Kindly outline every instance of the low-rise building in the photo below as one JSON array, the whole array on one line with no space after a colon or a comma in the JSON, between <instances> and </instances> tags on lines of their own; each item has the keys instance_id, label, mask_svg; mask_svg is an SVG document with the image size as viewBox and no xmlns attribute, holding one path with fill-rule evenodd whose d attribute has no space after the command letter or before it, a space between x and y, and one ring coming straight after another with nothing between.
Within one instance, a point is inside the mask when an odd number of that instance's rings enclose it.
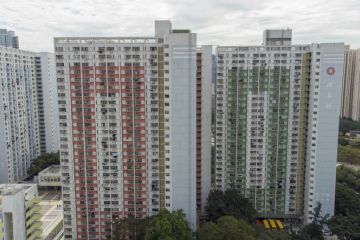
<instances>
[{"instance_id":1,"label":"low-rise building","mask_svg":"<svg viewBox=\"0 0 360 240\"><path fill-rule=\"evenodd\" d=\"M40 220L40 198L39 198L36 184L0 184L0 240L6 240L21 239L28 240L41 239L42 227L41 229L42 224Z\"/></svg>"},{"instance_id":2,"label":"low-rise building","mask_svg":"<svg viewBox=\"0 0 360 240\"><path fill-rule=\"evenodd\" d=\"M53 165L49 167L40 172L38 176L38 185L41 187L61 187L61 170L59 165Z\"/></svg>"},{"instance_id":3,"label":"low-rise building","mask_svg":"<svg viewBox=\"0 0 360 240\"><path fill-rule=\"evenodd\" d=\"M39 194L37 184L0 184L0 240L60 240L63 236L63 215L61 195L61 191L45 191Z\"/></svg>"}]
</instances>

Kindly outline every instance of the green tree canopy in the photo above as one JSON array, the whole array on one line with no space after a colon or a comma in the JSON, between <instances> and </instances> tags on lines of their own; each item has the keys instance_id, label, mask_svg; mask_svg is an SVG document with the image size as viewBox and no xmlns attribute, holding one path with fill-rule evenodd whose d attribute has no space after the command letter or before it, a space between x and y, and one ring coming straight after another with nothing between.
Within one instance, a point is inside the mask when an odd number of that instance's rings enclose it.
<instances>
[{"instance_id":1,"label":"green tree canopy","mask_svg":"<svg viewBox=\"0 0 360 240\"><path fill-rule=\"evenodd\" d=\"M347 186L356 192L360 192L360 170L355 170L345 166L339 166L337 169L337 183L343 184Z\"/></svg>"},{"instance_id":2,"label":"green tree canopy","mask_svg":"<svg viewBox=\"0 0 360 240\"><path fill-rule=\"evenodd\" d=\"M298 234L293 234L293 239L296 240L322 240L324 239L323 234L323 230L328 220L328 215L324 216L321 215L321 203L318 202L316 207L315 207L313 216L313 220L310 224L306 225L302 228Z\"/></svg>"},{"instance_id":3,"label":"green tree canopy","mask_svg":"<svg viewBox=\"0 0 360 240\"><path fill-rule=\"evenodd\" d=\"M218 219L216 224L212 222L208 222L203 225L199 230L198 237L199 235L199 240L251 240L255 239L256 234L254 228L245 221L241 219L237 219L232 216L223 216Z\"/></svg>"},{"instance_id":4,"label":"green tree canopy","mask_svg":"<svg viewBox=\"0 0 360 240\"><path fill-rule=\"evenodd\" d=\"M182 210L178 210L171 213L167 210L162 210L159 214L155 215L151 220L147 229L146 228L145 240L192 240L192 233L185 218L185 214Z\"/></svg>"},{"instance_id":5,"label":"green tree canopy","mask_svg":"<svg viewBox=\"0 0 360 240\"><path fill-rule=\"evenodd\" d=\"M342 131L340 132L345 133L351 130L360 130L360 122L351 120L352 119L342 118L339 122L339 131Z\"/></svg>"},{"instance_id":6,"label":"green tree canopy","mask_svg":"<svg viewBox=\"0 0 360 240\"><path fill-rule=\"evenodd\" d=\"M349 145L338 145L338 150L337 161L339 162L351 164L355 164L359 165L360 163L360 148Z\"/></svg>"},{"instance_id":7,"label":"green tree canopy","mask_svg":"<svg viewBox=\"0 0 360 240\"><path fill-rule=\"evenodd\" d=\"M225 192L218 190L212 190L209 194L206 207L205 208L208 220L215 222L219 218L226 215L229 216L233 216L238 219L243 219L249 223L253 223L256 217L256 212L249 200L241 196L238 190L226 190Z\"/></svg>"},{"instance_id":8,"label":"green tree canopy","mask_svg":"<svg viewBox=\"0 0 360 240\"><path fill-rule=\"evenodd\" d=\"M337 179L335 201L335 216L331 218L328 225L332 232L337 235L339 239L344 240L359 240L360 238L360 172L344 166L337 167Z\"/></svg>"},{"instance_id":9,"label":"green tree canopy","mask_svg":"<svg viewBox=\"0 0 360 240\"><path fill-rule=\"evenodd\" d=\"M322 236L322 232L318 225L313 224L309 224L302 228L302 229L298 234L293 236L293 239L296 240L322 240L325 238Z\"/></svg>"},{"instance_id":10,"label":"green tree canopy","mask_svg":"<svg viewBox=\"0 0 360 240\"><path fill-rule=\"evenodd\" d=\"M345 216L346 215L335 215L329 222L329 226L332 232L333 233L337 235L340 240L360 240L360 215L357 215L353 214Z\"/></svg>"},{"instance_id":11,"label":"green tree canopy","mask_svg":"<svg viewBox=\"0 0 360 240\"><path fill-rule=\"evenodd\" d=\"M113 224L113 232L112 239L115 240L129 239L134 240L143 240L145 236L145 232L149 224L150 220L150 218L141 219L137 218L137 219L132 216L129 217L124 219L117 219Z\"/></svg>"},{"instance_id":12,"label":"green tree canopy","mask_svg":"<svg viewBox=\"0 0 360 240\"><path fill-rule=\"evenodd\" d=\"M198 239L201 240L219 240L223 238L220 227L215 223L210 221L211 222L206 222L198 231Z\"/></svg>"},{"instance_id":13,"label":"green tree canopy","mask_svg":"<svg viewBox=\"0 0 360 240\"><path fill-rule=\"evenodd\" d=\"M28 171L28 175L31 176L38 174L41 171L52 165L60 165L59 151L55 153L46 153L39 156L38 157L38 158L33 160Z\"/></svg>"},{"instance_id":14,"label":"green tree canopy","mask_svg":"<svg viewBox=\"0 0 360 240\"><path fill-rule=\"evenodd\" d=\"M338 139L338 144L344 146L349 145L349 141L346 139L345 135L341 132L339 132Z\"/></svg>"}]
</instances>

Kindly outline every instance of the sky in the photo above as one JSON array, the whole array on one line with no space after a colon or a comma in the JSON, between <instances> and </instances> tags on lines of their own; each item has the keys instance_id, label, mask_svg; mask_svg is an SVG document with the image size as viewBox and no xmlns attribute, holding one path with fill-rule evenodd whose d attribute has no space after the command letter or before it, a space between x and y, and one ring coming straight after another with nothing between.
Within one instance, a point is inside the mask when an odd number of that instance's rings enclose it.
<instances>
[{"instance_id":1,"label":"sky","mask_svg":"<svg viewBox=\"0 0 360 240\"><path fill-rule=\"evenodd\" d=\"M297 44L317 42L344 42L354 48L360 48L360 0L125 0L4 0L0 5L0 27L14 30L19 37L20 48L36 52L47 51L53 52L53 37L88 36L154 36L154 20L168 19L172 21L173 28L189 29L198 34L198 44L225 45L257 45L262 43L262 33L264 29L283 28L293 28L293 43Z\"/></svg>"}]
</instances>

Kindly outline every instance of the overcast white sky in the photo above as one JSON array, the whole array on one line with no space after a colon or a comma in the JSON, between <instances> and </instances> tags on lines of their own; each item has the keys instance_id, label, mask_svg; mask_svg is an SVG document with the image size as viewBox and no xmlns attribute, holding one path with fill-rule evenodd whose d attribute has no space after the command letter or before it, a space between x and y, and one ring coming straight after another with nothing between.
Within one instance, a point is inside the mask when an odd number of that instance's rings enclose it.
<instances>
[{"instance_id":1,"label":"overcast white sky","mask_svg":"<svg viewBox=\"0 0 360 240\"><path fill-rule=\"evenodd\" d=\"M33 51L53 51L53 36L154 36L154 19L171 19L174 28L189 28L194 32L198 33L198 44L231 45L261 44L263 30L267 28L284 28L288 27L293 29L293 43L330 42L345 42L355 48L360 48L360 0L125 0L6 0L2 0L0 4L0 28L7 28L15 31L20 40L20 48Z\"/></svg>"}]
</instances>

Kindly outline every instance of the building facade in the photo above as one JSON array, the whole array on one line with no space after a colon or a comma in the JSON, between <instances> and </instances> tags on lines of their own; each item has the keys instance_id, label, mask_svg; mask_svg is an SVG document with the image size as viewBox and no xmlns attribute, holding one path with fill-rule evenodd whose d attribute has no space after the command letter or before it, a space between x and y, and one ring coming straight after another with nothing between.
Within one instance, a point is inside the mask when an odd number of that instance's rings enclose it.
<instances>
[{"instance_id":1,"label":"building facade","mask_svg":"<svg viewBox=\"0 0 360 240\"><path fill-rule=\"evenodd\" d=\"M64 205L64 233L66 239L105 239L112 235L112 220L129 216L142 217L151 216L163 209L173 210L183 209L194 230L196 225L196 35L188 30L173 30L169 21L155 21L155 37L125 38L55 38L55 46L59 107L60 129L60 155L62 171L62 189Z\"/></svg>"},{"instance_id":2,"label":"building facade","mask_svg":"<svg viewBox=\"0 0 360 240\"><path fill-rule=\"evenodd\" d=\"M38 156L40 150L38 112L37 93L35 75L35 55L30 52L21 50L14 48L0 47L0 124L0 183L15 182L21 180L27 176L27 171L30 166L32 160Z\"/></svg>"},{"instance_id":3,"label":"building facade","mask_svg":"<svg viewBox=\"0 0 360 240\"><path fill-rule=\"evenodd\" d=\"M38 193L36 184L0 184L0 239L4 240L21 239L27 240L28 239L41 240L42 226L40 219L40 210Z\"/></svg>"},{"instance_id":4,"label":"building facade","mask_svg":"<svg viewBox=\"0 0 360 240\"><path fill-rule=\"evenodd\" d=\"M18 49L19 48L19 44L18 37L16 36L14 31L8 31L5 29L0 29L0 46L16 48Z\"/></svg>"},{"instance_id":5,"label":"building facade","mask_svg":"<svg viewBox=\"0 0 360 240\"><path fill-rule=\"evenodd\" d=\"M198 212L204 214L207 198L211 188L211 136L212 128L211 124L212 102L212 76L213 72L212 61L212 45L200 47L197 52L197 67L196 90L196 195Z\"/></svg>"},{"instance_id":6,"label":"building facade","mask_svg":"<svg viewBox=\"0 0 360 240\"><path fill-rule=\"evenodd\" d=\"M37 90L38 106L39 126L40 148L40 153L46 153L55 152L59 151L59 122L58 109L57 86L56 78L55 61L55 57L53 53L42 52L37 54L35 58L36 72L36 80Z\"/></svg>"},{"instance_id":7,"label":"building facade","mask_svg":"<svg viewBox=\"0 0 360 240\"><path fill-rule=\"evenodd\" d=\"M260 216L266 217L285 218L290 217L303 218L305 222L311 221L313 210L319 201L322 205L323 213L333 215L334 211L338 116L340 109L341 81L344 51L344 45L340 43L330 43L303 45L291 45L291 30L286 30L268 30L264 32L264 44L257 46L221 46L217 48L216 119L216 147L215 186L219 189L237 189L253 203Z\"/></svg>"},{"instance_id":8,"label":"building facade","mask_svg":"<svg viewBox=\"0 0 360 240\"><path fill-rule=\"evenodd\" d=\"M56 187L60 188L61 186L61 169L59 165L52 165L38 173L38 186L41 187Z\"/></svg>"},{"instance_id":9,"label":"building facade","mask_svg":"<svg viewBox=\"0 0 360 240\"><path fill-rule=\"evenodd\" d=\"M342 87L342 92L341 99L342 97L341 108L341 117L350 118L356 121L360 121L360 49L351 49L348 45L345 52L344 65Z\"/></svg>"}]
</instances>

